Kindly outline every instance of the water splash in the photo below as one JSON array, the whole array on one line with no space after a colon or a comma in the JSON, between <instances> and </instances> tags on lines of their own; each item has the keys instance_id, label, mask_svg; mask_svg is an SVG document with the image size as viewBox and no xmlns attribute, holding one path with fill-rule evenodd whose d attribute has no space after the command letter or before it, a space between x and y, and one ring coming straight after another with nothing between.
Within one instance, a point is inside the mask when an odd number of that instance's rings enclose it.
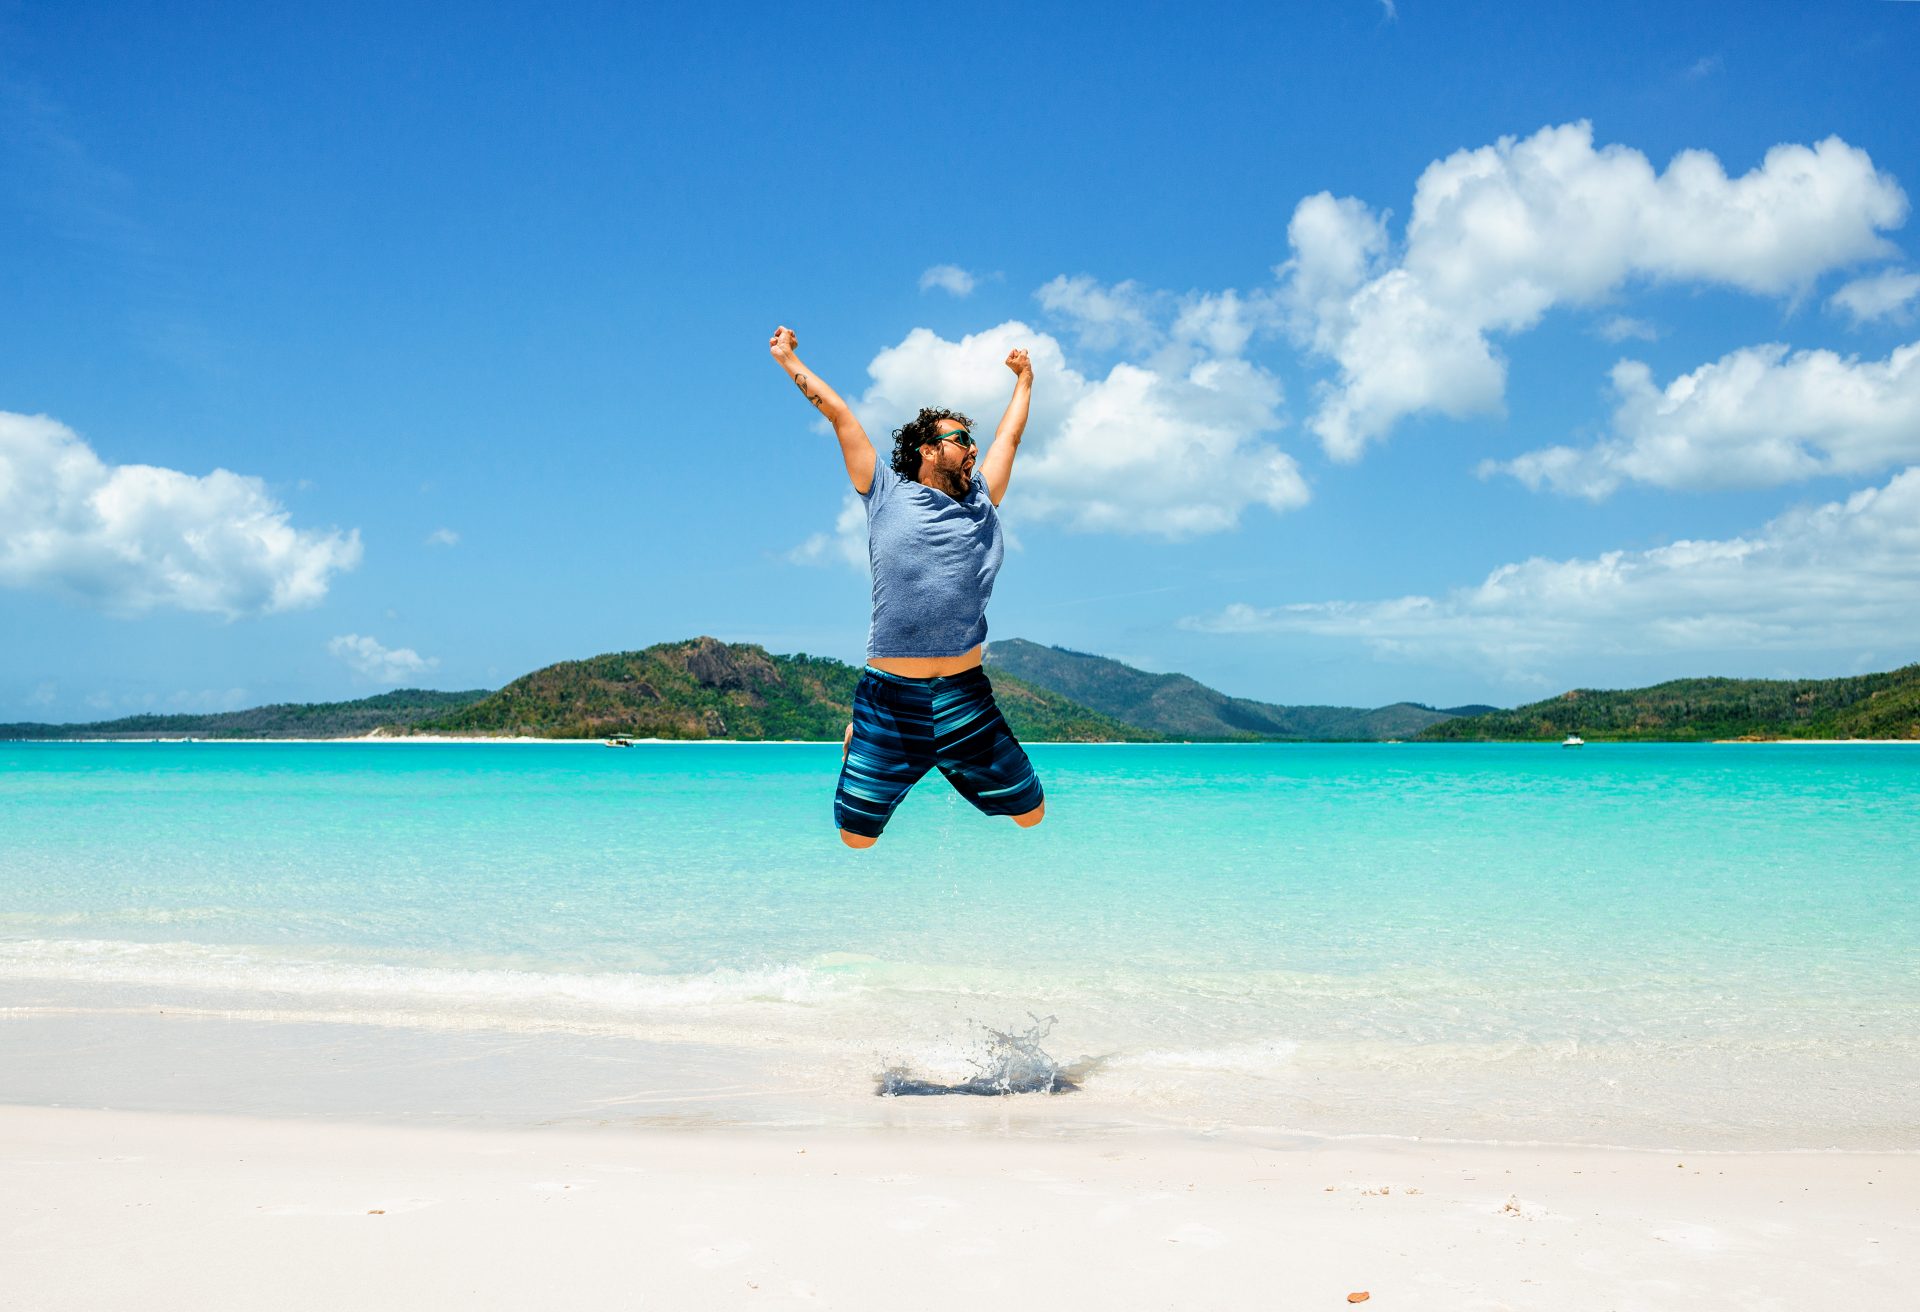
<instances>
[{"instance_id":1,"label":"water splash","mask_svg":"<svg viewBox=\"0 0 1920 1312\"><path fill-rule=\"evenodd\" d=\"M954 1095L1003 1096L1020 1093L1058 1094L1077 1091L1086 1071L1084 1064L1064 1068L1039 1045L1058 1021L1051 1015L1044 1018L1028 1013L1034 1026L1019 1034L986 1027L985 1052L980 1058L968 1059L975 1073L953 1084L920 1077L904 1066L890 1067L878 1077L876 1095L885 1097Z\"/></svg>"}]
</instances>

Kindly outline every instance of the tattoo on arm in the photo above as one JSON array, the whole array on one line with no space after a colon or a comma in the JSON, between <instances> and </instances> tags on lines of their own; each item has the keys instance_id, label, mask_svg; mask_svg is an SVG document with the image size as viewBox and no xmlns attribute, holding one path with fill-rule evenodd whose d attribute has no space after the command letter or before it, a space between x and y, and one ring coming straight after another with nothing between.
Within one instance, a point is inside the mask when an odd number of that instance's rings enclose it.
<instances>
[{"instance_id":1,"label":"tattoo on arm","mask_svg":"<svg viewBox=\"0 0 1920 1312\"><path fill-rule=\"evenodd\" d=\"M809 402L817 408L823 408L824 402L818 392L810 389L808 376L803 373L798 373L793 376L796 385Z\"/></svg>"}]
</instances>

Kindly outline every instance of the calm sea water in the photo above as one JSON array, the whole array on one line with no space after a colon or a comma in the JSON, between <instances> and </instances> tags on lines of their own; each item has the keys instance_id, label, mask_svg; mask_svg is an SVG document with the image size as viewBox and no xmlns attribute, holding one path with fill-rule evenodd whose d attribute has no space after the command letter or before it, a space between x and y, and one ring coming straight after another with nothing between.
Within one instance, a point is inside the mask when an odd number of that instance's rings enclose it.
<instances>
[{"instance_id":1,"label":"calm sea water","mask_svg":"<svg viewBox=\"0 0 1920 1312\"><path fill-rule=\"evenodd\" d=\"M0 744L0 1100L59 1100L104 1065L98 1024L113 1019L112 1045L175 1041L183 1015L256 1049L277 1034L297 1070L303 1044L418 1054L443 1044L554 1044L585 1070L595 1049L651 1052L655 1067L618 1076L659 1090L724 1087L740 1097L781 1092L785 1116L869 1114L874 1076L891 1066L950 1081L993 1059L991 1034L1054 1017L1040 1044L1083 1078L1080 1093L1046 1100L1110 1120L1286 1130L1667 1145L1920 1148L1920 753L1897 746L1322 746L1036 747L1050 814L1033 832L978 816L934 775L912 793L878 848L844 850L829 819L837 746L200 744Z\"/></svg>"}]
</instances>

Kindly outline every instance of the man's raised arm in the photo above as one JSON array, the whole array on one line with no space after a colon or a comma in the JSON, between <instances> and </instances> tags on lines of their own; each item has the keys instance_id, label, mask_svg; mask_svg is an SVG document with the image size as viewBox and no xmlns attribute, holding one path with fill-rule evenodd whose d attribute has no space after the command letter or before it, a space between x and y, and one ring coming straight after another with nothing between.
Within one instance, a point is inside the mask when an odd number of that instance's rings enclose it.
<instances>
[{"instance_id":1,"label":"man's raised arm","mask_svg":"<svg viewBox=\"0 0 1920 1312\"><path fill-rule=\"evenodd\" d=\"M876 453L864 430L847 404L830 386L807 370L796 354L797 338L793 331L781 325L770 340L770 351L773 357L790 376L800 392L831 422L840 445L847 472L857 492L864 496L871 488L876 466Z\"/></svg>"},{"instance_id":2,"label":"man's raised arm","mask_svg":"<svg viewBox=\"0 0 1920 1312\"><path fill-rule=\"evenodd\" d=\"M997 506L1005 495L1010 479L1012 465L1028 418L1033 376L1033 372L1027 351L1014 348L1004 362L1017 376L1012 398L996 430L992 445L981 458L980 470L992 502Z\"/></svg>"}]
</instances>

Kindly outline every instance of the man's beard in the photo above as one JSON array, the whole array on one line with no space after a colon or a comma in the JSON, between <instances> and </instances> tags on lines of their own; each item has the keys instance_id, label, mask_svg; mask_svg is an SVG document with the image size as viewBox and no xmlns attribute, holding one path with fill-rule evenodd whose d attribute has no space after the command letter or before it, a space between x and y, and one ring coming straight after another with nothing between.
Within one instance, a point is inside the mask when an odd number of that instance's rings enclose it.
<instances>
[{"instance_id":1,"label":"man's beard","mask_svg":"<svg viewBox=\"0 0 1920 1312\"><path fill-rule=\"evenodd\" d=\"M968 471L963 468L943 469L935 470L936 477L941 489L956 500L963 499L970 487L971 479Z\"/></svg>"}]
</instances>

